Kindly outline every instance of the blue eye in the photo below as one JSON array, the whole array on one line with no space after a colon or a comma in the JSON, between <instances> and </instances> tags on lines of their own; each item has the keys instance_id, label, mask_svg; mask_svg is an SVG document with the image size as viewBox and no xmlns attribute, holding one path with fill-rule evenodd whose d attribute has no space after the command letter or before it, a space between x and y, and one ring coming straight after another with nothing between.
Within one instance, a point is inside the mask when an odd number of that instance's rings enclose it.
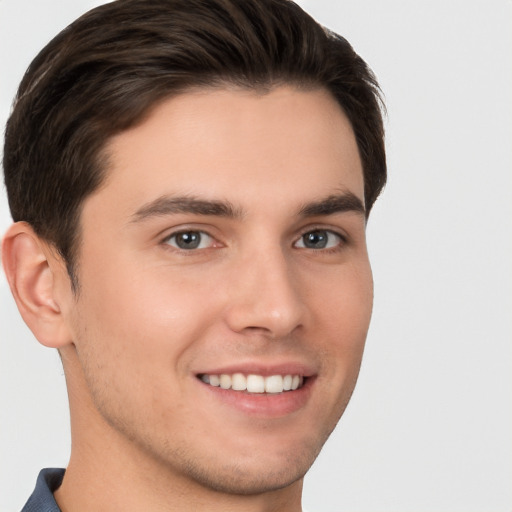
<instances>
[{"instance_id":1,"label":"blue eye","mask_svg":"<svg viewBox=\"0 0 512 512\"><path fill-rule=\"evenodd\" d=\"M213 242L213 238L205 232L192 230L188 231L183 231L173 234L166 239L166 243L181 250L187 250L204 249L210 247Z\"/></svg>"},{"instance_id":2,"label":"blue eye","mask_svg":"<svg viewBox=\"0 0 512 512\"><path fill-rule=\"evenodd\" d=\"M324 249L330 249L338 246L343 242L343 238L339 235L329 230L317 229L318 230L313 230L303 234L299 240L295 243L295 247L302 248L319 250Z\"/></svg>"}]
</instances>

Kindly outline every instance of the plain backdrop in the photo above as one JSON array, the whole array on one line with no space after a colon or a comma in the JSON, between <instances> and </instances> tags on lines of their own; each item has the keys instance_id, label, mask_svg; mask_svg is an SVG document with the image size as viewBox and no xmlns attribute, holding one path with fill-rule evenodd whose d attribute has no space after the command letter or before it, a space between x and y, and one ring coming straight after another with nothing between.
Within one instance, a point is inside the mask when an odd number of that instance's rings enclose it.
<instances>
[{"instance_id":1,"label":"plain backdrop","mask_svg":"<svg viewBox=\"0 0 512 512\"><path fill-rule=\"evenodd\" d=\"M376 288L374 313L358 387L343 418L305 481L304 506L312 512L512 512L512 504L512 120L512 0L304 0L300 3L319 21L345 36L376 72L386 97L389 182L370 217L368 235ZM57 353L38 344L20 320L3 276L0 282L0 512L19 510L32 490L39 468L66 465L70 444L65 382ZM0 0L0 120L3 127L15 90L27 65L43 45L77 16L102 2L87 0ZM4 189L0 195L0 230L4 232L10 221Z\"/></svg>"}]
</instances>

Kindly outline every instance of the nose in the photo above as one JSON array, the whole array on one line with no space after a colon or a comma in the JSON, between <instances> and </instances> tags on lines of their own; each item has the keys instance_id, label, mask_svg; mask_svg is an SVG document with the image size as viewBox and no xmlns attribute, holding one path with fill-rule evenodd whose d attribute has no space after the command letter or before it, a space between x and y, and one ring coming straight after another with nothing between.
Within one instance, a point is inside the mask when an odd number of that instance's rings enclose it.
<instances>
[{"instance_id":1,"label":"nose","mask_svg":"<svg viewBox=\"0 0 512 512\"><path fill-rule=\"evenodd\" d=\"M226 312L226 320L230 328L235 332L256 333L277 339L286 337L303 325L305 320L306 306L300 288L300 284L293 266L281 249L274 247L273 251L262 251L250 254L237 264L228 287L229 302Z\"/></svg>"}]
</instances>

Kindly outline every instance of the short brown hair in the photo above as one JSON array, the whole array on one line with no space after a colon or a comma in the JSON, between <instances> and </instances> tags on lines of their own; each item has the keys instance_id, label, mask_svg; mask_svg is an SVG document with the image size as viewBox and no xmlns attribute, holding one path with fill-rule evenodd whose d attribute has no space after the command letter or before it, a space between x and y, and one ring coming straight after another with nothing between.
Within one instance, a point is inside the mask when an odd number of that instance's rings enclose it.
<instances>
[{"instance_id":1,"label":"short brown hair","mask_svg":"<svg viewBox=\"0 0 512 512\"><path fill-rule=\"evenodd\" d=\"M367 215L386 182L384 135L378 84L372 72L344 38L322 27L291 0L118 0L89 11L56 36L31 63L20 85L6 130L3 163L10 208L14 220L30 222L37 234L52 243L65 259L73 284L76 280L73 269L79 238L79 221L82 202L103 182L106 167L101 150L111 137L139 122L158 101L191 88L231 84L246 88L266 89L285 83L304 88L324 87L333 94L352 123L363 166Z\"/></svg>"}]
</instances>

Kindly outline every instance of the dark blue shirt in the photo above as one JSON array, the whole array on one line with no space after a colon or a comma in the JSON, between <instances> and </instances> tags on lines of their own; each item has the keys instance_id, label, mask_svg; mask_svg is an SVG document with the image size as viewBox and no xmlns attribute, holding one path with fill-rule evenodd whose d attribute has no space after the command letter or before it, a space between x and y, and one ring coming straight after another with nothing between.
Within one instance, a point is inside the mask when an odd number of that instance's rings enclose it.
<instances>
[{"instance_id":1,"label":"dark blue shirt","mask_svg":"<svg viewBox=\"0 0 512 512\"><path fill-rule=\"evenodd\" d=\"M23 508L21 512L61 512L54 498L53 493L61 485L65 470L60 468L48 468L42 470L39 474L34 491Z\"/></svg>"}]
</instances>

